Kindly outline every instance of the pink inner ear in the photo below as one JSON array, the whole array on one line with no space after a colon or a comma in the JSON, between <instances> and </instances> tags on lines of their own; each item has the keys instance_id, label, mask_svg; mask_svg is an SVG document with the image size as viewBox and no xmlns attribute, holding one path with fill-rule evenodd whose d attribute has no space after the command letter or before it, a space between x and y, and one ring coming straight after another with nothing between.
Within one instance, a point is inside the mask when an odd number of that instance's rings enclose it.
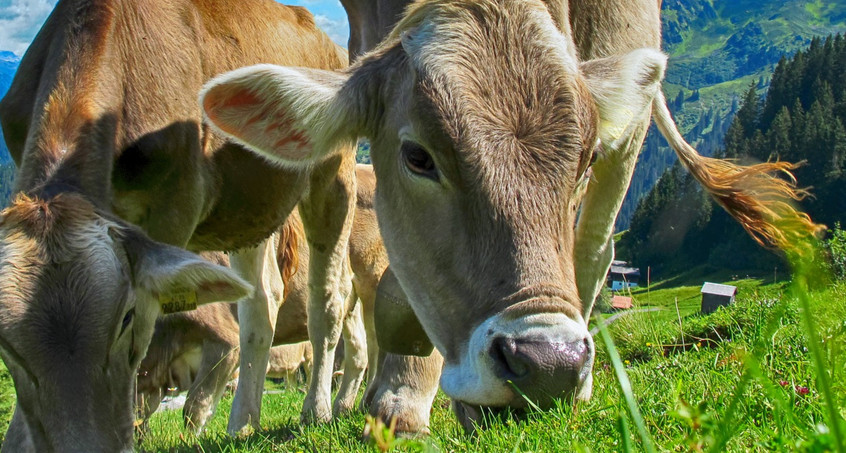
<instances>
[{"instance_id":1,"label":"pink inner ear","mask_svg":"<svg viewBox=\"0 0 846 453\"><path fill-rule=\"evenodd\" d=\"M225 108L240 107L259 104L261 102L259 98L251 93L245 91L241 91L225 100L227 101L221 106Z\"/></svg>"},{"instance_id":2,"label":"pink inner ear","mask_svg":"<svg viewBox=\"0 0 846 453\"><path fill-rule=\"evenodd\" d=\"M208 117L214 121L217 125L223 127L227 125L221 123L221 115L230 109L236 109L254 106L261 104L261 100L255 95L247 90L240 90L219 86L206 93L203 102L203 107Z\"/></svg>"},{"instance_id":3,"label":"pink inner ear","mask_svg":"<svg viewBox=\"0 0 846 453\"><path fill-rule=\"evenodd\" d=\"M277 111L272 104L264 101L248 90L233 86L218 86L208 91L203 100L203 107L209 119L221 130L243 140L257 148L286 160L300 160L307 157L311 151L311 144L306 132L295 127L291 117L283 111Z\"/></svg>"},{"instance_id":4,"label":"pink inner ear","mask_svg":"<svg viewBox=\"0 0 846 453\"><path fill-rule=\"evenodd\" d=\"M280 121L275 122L266 127L268 132L275 130L281 137L274 144L274 148L278 150L287 150L286 154L296 157L305 157L310 151L310 144L308 139L304 132L293 127L293 122L286 116Z\"/></svg>"}]
</instances>

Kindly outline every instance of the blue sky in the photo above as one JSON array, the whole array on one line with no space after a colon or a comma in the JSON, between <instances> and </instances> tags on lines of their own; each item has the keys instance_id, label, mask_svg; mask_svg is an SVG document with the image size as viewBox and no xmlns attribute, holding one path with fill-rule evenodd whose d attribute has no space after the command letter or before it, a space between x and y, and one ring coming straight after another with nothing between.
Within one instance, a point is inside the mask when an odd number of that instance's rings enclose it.
<instances>
[{"instance_id":1,"label":"blue sky","mask_svg":"<svg viewBox=\"0 0 846 453\"><path fill-rule=\"evenodd\" d=\"M26 49L55 5L57 0L0 0L0 50L9 50L20 56L24 53ZM338 0L284 0L282 3L306 6L315 16L316 23L336 42L346 47L349 33L345 11Z\"/></svg>"}]
</instances>

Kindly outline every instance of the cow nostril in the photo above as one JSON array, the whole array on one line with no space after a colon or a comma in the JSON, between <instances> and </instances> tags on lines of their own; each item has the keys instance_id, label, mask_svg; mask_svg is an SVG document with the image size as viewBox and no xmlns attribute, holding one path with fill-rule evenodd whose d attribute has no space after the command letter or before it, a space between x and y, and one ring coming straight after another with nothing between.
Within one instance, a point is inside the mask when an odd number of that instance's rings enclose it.
<instances>
[{"instance_id":1,"label":"cow nostril","mask_svg":"<svg viewBox=\"0 0 846 453\"><path fill-rule=\"evenodd\" d=\"M489 353L495 362L499 367L503 378L510 379L517 379L525 377L530 373L531 369L526 357L523 357L517 350L517 345L513 339L503 337L499 337L493 340Z\"/></svg>"}]
</instances>

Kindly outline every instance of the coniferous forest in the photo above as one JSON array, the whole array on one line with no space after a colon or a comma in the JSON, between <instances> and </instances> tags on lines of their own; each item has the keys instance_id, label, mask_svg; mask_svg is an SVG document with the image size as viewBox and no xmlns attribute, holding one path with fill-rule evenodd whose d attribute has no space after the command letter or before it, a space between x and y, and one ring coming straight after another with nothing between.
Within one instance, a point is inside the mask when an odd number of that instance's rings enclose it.
<instances>
[{"instance_id":1,"label":"coniferous forest","mask_svg":"<svg viewBox=\"0 0 846 453\"><path fill-rule=\"evenodd\" d=\"M807 187L812 195L798 203L815 221L833 228L846 220L846 89L846 37L838 35L827 39L815 38L808 48L780 61L774 71L769 89L763 98L758 95L758 83L750 86L735 117L727 129L725 143L719 155L745 164L778 159L805 163L794 172L800 187ZM632 260L637 265L658 270L678 270L695 263L706 263L736 269L771 269L780 262L777 256L759 247L742 228L709 198L687 172L677 163L662 175L658 183L639 203L632 217L630 229L618 243L618 256Z\"/></svg>"}]
</instances>

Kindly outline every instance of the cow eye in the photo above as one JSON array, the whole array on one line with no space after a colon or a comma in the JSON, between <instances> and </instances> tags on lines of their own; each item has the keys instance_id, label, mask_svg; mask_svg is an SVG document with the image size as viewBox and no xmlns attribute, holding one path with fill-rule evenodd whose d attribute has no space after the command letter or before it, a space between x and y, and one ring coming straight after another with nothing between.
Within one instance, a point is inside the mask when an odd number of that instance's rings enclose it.
<instances>
[{"instance_id":1,"label":"cow eye","mask_svg":"<svg viewBox=\"0 0 846 453\"><path fill-rule=\"evenodd\" d=\"M128 311L127 312L124 317L122 322L120 334L122 335L132 321L134 317L135 312L135 308L133 308Z\"/></svg>"},{"instance_id":2,"label":"cow eye","mask_svg":"<svg viewBox=\"0 0 846 453\"><path fill-rule=\"evenodd\" d=\"M438 172L434 161L430 154L420 145L416 143L408 141L403 141L401 147L401 154L404 164L412 173L437 181L439 180Z\"/></svg>"}]
</instances>

